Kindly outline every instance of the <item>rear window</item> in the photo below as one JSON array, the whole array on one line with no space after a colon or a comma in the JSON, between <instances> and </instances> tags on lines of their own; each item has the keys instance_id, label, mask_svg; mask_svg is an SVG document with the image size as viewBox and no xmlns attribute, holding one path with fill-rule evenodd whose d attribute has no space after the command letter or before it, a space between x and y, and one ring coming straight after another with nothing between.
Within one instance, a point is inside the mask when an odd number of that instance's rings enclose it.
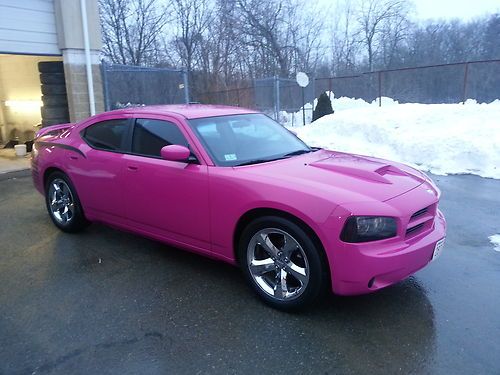
<instances>
[{"instance_id":1,"label":"rear window","mask_svg":"<svg viewBox=\"0 0 500 375\"><path fill-rule=\"evenodd\" d=\"M109 120L96 123L86 128L83 137L90 146L97 149L112 151L124 151L126 147L126 138L128 126L128 119L117 119L115 120Z\"/></svg>"}]
</instances>

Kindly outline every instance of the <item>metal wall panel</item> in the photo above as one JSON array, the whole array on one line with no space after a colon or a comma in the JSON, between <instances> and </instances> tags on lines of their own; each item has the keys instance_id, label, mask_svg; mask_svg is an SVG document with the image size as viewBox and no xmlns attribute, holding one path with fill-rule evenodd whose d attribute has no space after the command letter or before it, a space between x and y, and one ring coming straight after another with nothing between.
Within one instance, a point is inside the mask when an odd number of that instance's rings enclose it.
<instances>
[{"instance_id":1,"label":"metal wall panel","mask_svg":"<svg viewBox=\"0 0 500 375\"><path fill-rule=\"evenodd\" d=\"M36 54L59 55L62 53L58 46L54 5L54 0L0 0L0 53L23 54Z\"/></svg>"}]
</instances>

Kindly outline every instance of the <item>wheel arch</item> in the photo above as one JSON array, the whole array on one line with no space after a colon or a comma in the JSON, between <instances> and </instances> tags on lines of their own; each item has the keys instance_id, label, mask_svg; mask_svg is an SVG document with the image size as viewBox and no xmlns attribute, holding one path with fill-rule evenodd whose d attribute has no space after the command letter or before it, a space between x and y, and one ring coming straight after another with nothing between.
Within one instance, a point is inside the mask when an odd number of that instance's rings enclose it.
<instances>
[{"instance_id":1,"label":"wheel arch","mask_svg":"<svg viewBox=\"0 0 500 375\"><path fill-rule=\"evenodd\" d=\"M238 246L242 233L246 226L250 224L252 221L265 216L275 216L289 220L305 231L320 251L320 255L325 266L325 270L328 274L331 281L331 272L330 267L324 246L320 238L310 225L300 218L288 212L278 209L261 207L263 208L254 208L244 213L239 219L236 225L233 235L233 246L234 258L239 265Z\"/></svg>"},{"instance_id":2,"label":"wheel arch","mask_svg":"<svg viewBox=\"0 0 500 375\"><path fill-rule=\"evenodd\" d=\"M56 172L58 172L62 173L69 178L69 177L66 172L64 172L61 168L55 167L49 167L44 171L43 178L43 187L44 191L45 191L48 179L50 175Z\"/></svg>"}]
</instances>

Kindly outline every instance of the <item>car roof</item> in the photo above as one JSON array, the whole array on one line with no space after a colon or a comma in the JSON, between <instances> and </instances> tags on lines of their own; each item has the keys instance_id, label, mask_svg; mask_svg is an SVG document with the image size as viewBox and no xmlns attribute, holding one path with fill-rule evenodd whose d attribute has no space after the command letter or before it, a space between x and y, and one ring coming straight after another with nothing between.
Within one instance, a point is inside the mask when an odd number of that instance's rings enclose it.
<instances>
[{"instance_id":1,"label":"car roof","mask_svg":"<svg viewBox=\"0 0 500 375\"><path fill-rule=\"evenodd\" d=\"M144 113L153 114L173 114L180 115L188 119L192 119L210 117L241 114L260 113L257 111L245 108L228 106L216 105L190 104L176 104L174 105L156 105L150 106L130 107L111 111L111 113L136 114Z\"/></svg>"}]
</instances>

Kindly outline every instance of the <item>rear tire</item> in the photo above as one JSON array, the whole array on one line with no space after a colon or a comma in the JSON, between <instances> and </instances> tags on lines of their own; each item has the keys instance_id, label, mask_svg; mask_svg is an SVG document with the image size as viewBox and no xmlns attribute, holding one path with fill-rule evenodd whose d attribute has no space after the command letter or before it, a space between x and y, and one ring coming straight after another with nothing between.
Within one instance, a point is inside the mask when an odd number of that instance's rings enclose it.
<instances>
[{"instance_id":1,"label":"rear tire","mask_svg":"<svg viewBox=\"0 0 500 375\"><path fill-rule=\"evenodd\" d=\"M38 69L40 73L64 73L64 66L62 61L48 61L44 62L39 62L38 65Z\"/></svg>"},{"instance_id":2,"label":"rear tire","mask_svg":"<svg viewBox=\"0 0 500 375\"><path fill-rule=\"evenodd\" d=\"M90 223L85 217L82 208L81 204L75 189L69 178L63 172L53 172L47 179L45 187L45 196L47 210L51 219L56 227L65 232L74 233L81 231L87 227Z\"/></svg>"},{"instance_id":3,"label":"rear tire","mask_svg":"<svg viewBox=\"0 0 500 375\"><path fill-rule=\"evenodd\" d=\"M42 101L44 106L62 106L67 108L68 106L67 96L65 95L53 95L51 96L42 96Z\"/></svg>"},{"instance_id":4,"label":"rear tire","mask_svg":"<svg viewBox=\"0 0 500 375\"><path fill-rule=\"evenodd\" d=\"M41 85L41 90L43 95L49 95L47 96L56 95L65 95L67 94L66 89L66 85L64 84L43 84L45 85Z\"/></svg>"},{"instance_id":5,"label":"rear tire","mask_svg":"<svg viewBox=\"0 0 500 375\"><path fill-rule=\"evenodd\" d=\"M43 84L65 84L65 77L64 73L41 73L40 76L40 82Z\"/></svg>"},{"instance_id":6,"label":"rear tire","mask_svg":"<svg viewBox=\"0 0 500 375\"><path fill-rule=\"evenodd\" d=\"M69 122L68 118L55 118L53 119L43 119L41 123L42 127L64 124Z\"/></svg>"},{"instance_id":7,"label":"rear tire","mask_svg":"<svg viewBox=\"0 0 500 375\"><path fill-rule=\"evenodd\" d=\"M252 288L263 301L274 308L290 311L304 308L312 304L321 294L326 284L326 266L322 260L321 251L307 233L297 224L284 218L273 216L265 216L252 221L244 230L239 241L238 250L239 262L245 277Z\"/></svg>"},{"instance_id":8,"label":"rear tire","mask_svg":"<svg viewBox=\"0 0 500 375\"><path fill-rule=\"evenodd\" d=\"M42 118L47 120L61 118L68 118L69 116L68 106L44 106L41 108L41 112Z\"/></svg>"}]
</instances>

